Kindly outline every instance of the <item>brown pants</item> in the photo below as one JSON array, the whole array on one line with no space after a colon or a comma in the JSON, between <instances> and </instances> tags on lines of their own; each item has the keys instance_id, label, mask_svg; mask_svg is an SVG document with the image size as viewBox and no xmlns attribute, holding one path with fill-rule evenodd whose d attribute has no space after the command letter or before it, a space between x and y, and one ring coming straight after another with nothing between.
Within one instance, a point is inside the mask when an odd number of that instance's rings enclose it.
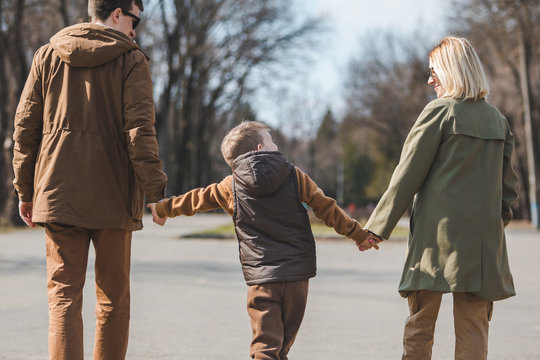
<instances>
[{"instance_id":1,"label":"brown pants","mask_svg":"<svg viewBox=\"0 0 540 360\"><path fill-rule=\"evenodd\" d=\"M492 302L470 293L453 293L454 306L455 350L455 360L478 360L487 359L489 321L491 317L493 306ZM402 359L427 360L431 359L435 325L437 319L443 293L426 290L410 291L407 297L409 306L410 314L406 322L403 341L404 347Z\"/></svg>"},{"instance_id":2,"label":"brown pants","mask_svg":"<svg viewBox=\"0 0 540 360\"><path fill-rule=\"evenodd\" d=\"M129 280L131 243L131 231L116 229L94 230L59 224L46 224L47 279L49 312L49 358L56 360L84 360L82 308L82 294L86 273L90 241L92 241L95 249L95 274L97 303L96 308L96 328L94 352L94 360L117 360L125 358L127 347L129 326L130 296Z\"/></svg>"},{"instance_id":3,"label":"brown pants","mask_svg":"<svg viewBox=\"0 0 540 360\"><path fill-rule=\"evenodd\" d=\"M250 350L250 357L257 360L285 360L299 330L304 315L307 299L309 281L307 279L299 281L272 283L248 286L247 310L250 317L253 335Z\"/></svg>"}]
</instances>

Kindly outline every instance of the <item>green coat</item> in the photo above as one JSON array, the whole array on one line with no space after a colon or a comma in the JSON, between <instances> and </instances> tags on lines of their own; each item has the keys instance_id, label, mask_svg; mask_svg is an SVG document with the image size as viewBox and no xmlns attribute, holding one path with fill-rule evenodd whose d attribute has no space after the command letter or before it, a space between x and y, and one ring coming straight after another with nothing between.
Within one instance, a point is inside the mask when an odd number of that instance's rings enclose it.
<instances>
[{"instance_id":1,"label":"green coat","mask_svg":"<svg viewBox=\"0 0 540 360\"><path fill-rule=\"evenodd\" d=\"M367 223L365 228L387 239L403 214L414 200L406 260L399 288L400 293L405 297L407 291L424 289L445 292L470 292L492 301L516 295L508 262L504 229L512 217L511 205L517 198L516 186L517 178L511 166L514 137L504 116L494 107L482 99L478 101L442 98L430 102L420 115L406 139L399 163L392 176L389 186Z\"/></svg>"}]
</instances>

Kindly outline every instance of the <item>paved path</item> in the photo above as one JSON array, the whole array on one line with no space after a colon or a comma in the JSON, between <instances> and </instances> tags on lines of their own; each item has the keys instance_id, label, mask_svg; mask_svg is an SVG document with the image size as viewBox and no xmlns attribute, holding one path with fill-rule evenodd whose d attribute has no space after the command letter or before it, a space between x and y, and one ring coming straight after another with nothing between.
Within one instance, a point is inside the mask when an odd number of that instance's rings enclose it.
<instances>
[{"instance_id":1,"label":"paved path","mask_svg":"<svg viewBox=\"0 0 540 360\"><path fill-rule=\"evenodd\" d=\"M134 234L132 264L132 313L128 359L185 359L189 360L210 359L230 360L247 359L251 330L245 308L246 289L238 261L237 242L229 240L179 240L178 235L198 229L229 223L230 217L222 215L201 214L194 217L170 219L163 229L145 219L146 229ZM406 302L396 292L405 250L405 241L389 241L383 244L381 250L359 253L350 241L318 241L318 276L310 282L310 293L305 320L290 354L291 360L397 359L401 357L402 328L407 312ZM43 230L20 230L0 235L0 359L47 359L47 314L45 272L44 239ZM489 359L540 359L540 233L527 230L509 229L508 234L508 250L518 296L496 303L490 331ZM453 359L452 303L451 296L444 296L436 334L433 359ZM94 327L94 294L92 262L91 256L84 300L86 358L91 359Z\"/></svg>"}]
</instances>

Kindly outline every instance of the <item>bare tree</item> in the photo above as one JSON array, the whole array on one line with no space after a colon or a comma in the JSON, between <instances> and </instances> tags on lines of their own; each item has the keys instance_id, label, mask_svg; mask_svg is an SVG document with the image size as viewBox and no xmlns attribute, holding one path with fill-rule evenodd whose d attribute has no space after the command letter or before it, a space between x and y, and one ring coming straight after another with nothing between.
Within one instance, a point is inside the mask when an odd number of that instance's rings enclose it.
<instances>
[{"instance_id":1,"label":"bare tree","mask_svg":"<svg viewBox=\"0 0 540 360\"><path fill-rule=\"evenodd\" d=\"M249 78L254 71L279 62L286 55L303 48L320 27L318 21L311 18L299 24L291 10L291 2L284 0L258 1L254 0L200 0L192 1L180 0L173 2L161 0L159 4L159 14L163 29L163 47L155 49L154 53L158 58L164 53L164 70L158 80L157 128L162 152L165 156L165 164L170 180L170 188L175 192L206 183L211 180L214 159L208 152L212 143L232 122L242 120L230 118L234 110L254 90Z\"/></svg>"},{"instance_id":2,"label":"bare tree","mask_svg":"<svg viewBox=\"0 0 540 360\"><path fill-rule=\"evenodd\" d=\"M513 209L518 217L531 218L531 211L536 211L536 223L538 227L538 200L540 192L540 182L534 180L540 172L539 160L540 156L539 134L540 122L540 64L532 59L540 57L540 3L535 0L506 1L502 0L460 0L454 2L454 8L458 9L459 16L451 20L452 30L471 39L486 67L491 86L490 99L503 112L510 122L516 137L515 165L520 179L518 186L521 195L518 199L518 205Z\"/></svg>"},{"instance_id":3,"label":"bare tree","mask_svg":"<svg viewBox=\"0 0 540 360\"><path fill-rule=\"evenodd\" d=\"M0 133L3 149L0 159L0 179L2 179L0 205L2 213L3 222L10 222L16 219L16 199L10 190L12 178L11 157L13 146L11 139L13 131L13 120L15 100L22 90L27 73L28 65L28 60L25 54L25 50L23 30L25 12L26 8L25 0L18 0L7 4L1 1L0 10L1 23L0 30L0 39L3 51L0 56L0 77L2 81L0 107Z\"/></svg>"},{"instance_id":4,"label":"bare tree","mask_svg":"<svg viewBox=\"0 0 540 360\"><path fill-rule=\"evenodd\" d=\"M27 0L14 0L10 1L0 1L0 44L2 51L0 51L0 144L2 144L2 153L0 160L0 223L19 223L17 208L17 199L12 189L13 172L11 162L13 151L12 135L13 131L13 121L18 100L25 83L34 51L40 46L47 42L50 36L60 29L67 22L65 16L71 16L68 22L72 23L79 19L73 19L73 14L81 14L82 8L86 9L86 1L81 0L73 1L68 3L56 0L37 1Z\"/></svg>"},{"instance_id":5,"label":"bare tree","mask_svg":"<svg viewBox=\"0 0 540 360\"><path fill-rule=\"evenodd\" d=\"M345 90L347 105L347 112L341 126L341 141L347 145L356 142L357 156L365 155L373 165L370 183L365 191L366 197L373 199L381 195L398 160L405 139L412 125L426 104L434 97L432 89L427 85L427 41L421 41L419 36L410 36L408 40L391 33L376 33L361 39L360 55L350 60ZM355 152L349 146L344 154L352 156ZM352 159L344 159L347 163L353 163Z\"/></svg>"}]
</instances>

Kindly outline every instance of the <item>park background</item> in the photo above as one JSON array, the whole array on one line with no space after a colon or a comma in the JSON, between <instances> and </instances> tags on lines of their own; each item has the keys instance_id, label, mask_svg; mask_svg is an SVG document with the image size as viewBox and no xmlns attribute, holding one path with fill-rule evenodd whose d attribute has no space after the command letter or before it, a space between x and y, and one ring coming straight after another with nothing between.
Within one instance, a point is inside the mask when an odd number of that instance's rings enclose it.
<instances>
[{"instance_id":1,"label":"park background","mask_svg":"<svg viewBox=\"0 0 540 360\"><path fill-rule=\"evenodd\" d=\"M539 172L540 81L540 1L524 0L146 0L143 20L137 29L137 41L152 60L157 129L161 156L170 180L168 194L175 194L219 180L229 172L219 152L219 144L226 131L243 119L265 121L270 127L282 152L317 181L323 189L360 218L366 217L370 205L378 201L398 160L404 139L424 105L435 97L427 83L427 52L446 34L469 37L483 61L491 86L490 101L505 114L517 138L513 164L519 176L519 200L513 208L517 218L507 231L509 256L518 296L497 303L490 332L489 359L540 359L539 279L539 232L531 229L531 210L539 193L535 175ZM128 359L246 359L251 332L245 308L245 292L235 240L216 240L216 229L231 223L229 215L216 213L169 219L165 228L152 224L149 214L145 214L145 230L134 233L132 257L132 313ZM294 359L395 359L400 357L403 324L408 304L396 293L406 247L406 220L399 233L381 245L382 250L359 253L350 241L324 240L317 225L318 276L310 282L310 298L304 322L291 354ZM87 19L87 0L0 0L0 226L21 225L12 184L12 141L14 113L31 64L33 53L61 28ZM47 359L47 327L46 270L43 229L0 229L0 359ZM444 297L436 332L433 359L448 359L453 352L451 296ZM93 254L91 250L84 296L85 356L91 359L94 327ZM187 238L206 229L211 230L213 239Z\"/></svg>"},{"instance_id":2,"label":"park background","mask_svg":"<svg viewBox=\"0 0 540 360\"><path fill-rule=\"evenodd\" d=\"M422 109L436 95L427 84L427 52L446 34L469 37L483 61L491 87L489 99L507 118L516 136L513 164L519 176L519 199L514 206L515 218L538 225L537 203L540 148L540 61L540 3L536 0L416 0L412 1L302 0L147 0L136 40L149 56L153 76L157 135L164 168L169 177L168 194L179 194L189 189L218 181L230 172L219 152L220 140L229 129L243 120L258 120L269 124L281 152L315 180L324 191L359 218L365 218L385 190L398 159L405 137ZM12 184L13 122L15 110L31 64L33 53L61 28L87 19L87 0L0 0L0 145L0 225L21 225Z\"/></svg>"}]
</instances>

